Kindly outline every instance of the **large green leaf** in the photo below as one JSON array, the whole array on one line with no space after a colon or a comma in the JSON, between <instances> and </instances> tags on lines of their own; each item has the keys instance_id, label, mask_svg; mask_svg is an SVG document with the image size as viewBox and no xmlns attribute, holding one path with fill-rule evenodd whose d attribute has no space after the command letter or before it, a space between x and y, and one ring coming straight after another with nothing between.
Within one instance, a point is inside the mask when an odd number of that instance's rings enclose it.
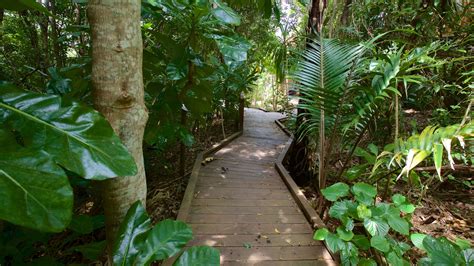
<instances>
[{"instance_id":1,"label":"large green leaf","mask_svg":"<svg viewBox=\"0 0 474 266\"><path fill-rule=\"evenodd\" d=\"M368 250L370 247L370 243L368 239L365 235L354 235L353 239L352 237L352 242L359 248L363 250Z\"/></svg>"},{"instance_id":2,"label":"large green leaf","mask_svg":"<svg viewBox=\"0 0 474 266\"><path fill-rule=\"evenodd\" d=\"M390 245L386 238L382 236L373 236L370 241L371 246L380 251L384 252L388 252L390 249Z\"/></svg>"},{"instance_id":3,"label":"large green leaf","mask_svg":"<svg viewBox=\"0 0 474 266\"><path fill-rule=\"evenodd\" d=\"M365 183L359 182L360 183L356 183L352 188L352 191L355 196L355 198L357 201L366 205L373 205L374 203L374 199L377 194L377 189L373 186Z\"/></svg>"},{"instance_id":4,"label":"large green leaf","mask_svg":"<svg viewBox=\"0 0 474 266\"><path fill-rule=\"evenodd\" d=\"M321 228L316 231L315 232L313 236L314 241L315 240L320 240L318 241L325 240L329 232L330 231L326 228Z\"/></svg>"},{"instance_id":5,"label":"large green leaf","mask_svg":"<svg viewBox=\"0 0 474 266\"><path fill-rule=\"evenodd\" d=\"M10 85L1 84L0 89L0 123L5 123L19 132L28 148L43 150L52 156L55 161L65 168L87 179L101 180L118 176L128 176L136 174L137 169L134 160L115 134L106 120L97 111L76 102L53 95L43 95L35 93L21 91Z\"/></svg>"},{"instance_id":6,"label":"large green leaf","mask_svg":"<svg viewBox=\"0 0 474 266\"><path fill-rule=\"evenodd\" d=\"M181 221L176 221L167 219L157 224L148 234L143 246L143 255L138 257L138 264L143 265L147 265L156 260L162 260L175 255L184 247L186 243L192 239L192 230L187 224Z\"/></svg>"},{"instance_id":7,"label":"large green leaf","mask_svg":"<svg viewBox=\"0 0 474 266\"><path fill-rule=\"evenodd\" d=\"M384 221L380 219L376 218L366 218L364 221L364 226L366 230L371 234L369 235L376 236L374 235L384 236L388 233L389 229L389 225Z\"/></svg>"},{"instance_id":8,"label":"large green leaf","mask_svg":"<svg viewBox=\"0 0 474 266\"><path fill-rule=\"evenodd\" d=\"M251 44L245 39L237 35L231 36L219 35L213 34L209 36L216 40L219 50L223 56L224 60L227 65L238 65L247 60L247 53L251 46Z\"/></svg>"},{"instance_id":9,"label":"large green leaf","mask_svg":"<svg viewBox=\"0 0 474 266\"><path fill-rule=\"evenodd\" d=\"M4 0L0 1L0 8L9 10L18 11L22 11L27 9L31 9L36 10L45 14L51 16L51 13L42 5L34 0Z\"/></svg>"},{"instance_id":10,"label":"large green leaf","mask_svg":"<svg viewBox=\"0 0 474 266\"><path fill-rule=\"evenodd\" d=\"M344 183L338 182L326 188L321 190L322 193L325 198L330 201L335 201L342 197L344 197L348 195L349 191L349 187L348 185Z\"/></svg>"},{"instance_id":11,"label":"large green leaf","mask_svg":"<svg viewBox=\"0 0 474 266\"><path fill-rule=\"evenodd\" d=\"M21 150L11 153L0 152L0 218L15 224L44 231L57 232L62 231L71 220L73 199L73 193L67 177L62 169L53 162L47 153L39 151L30 151Z\"/></svg>"},{"instance_id":12,"label":"large green leaf","mask_svg":"<svg viewBox=\"0 0 474 266\"><path fill-rule=\"evenodd\" d=\"M415 233L410 235L411 242L415 245L414 246L420 249L425 250L424 245L423 247L423 242L424 238L428 235L417 233Z\"/></svg>"},{"instance_id":13,"label":"large green leaf","mask_svg":"<svg viewBox=\"0 0 474 266\"><path fill-rule=\"evenodd\" d=\"M356 216L357 214L357 204L349 200L341 200L343 201L338 201L334 203L331 207L329 211L329 215L334 218L340 219L342 221L343 217L350 216Z\"/></svg>"},{"instance_id":14,"label":"large green leaf","mask_svg":"<svg viewBox=\"0 0 474 266\"><path fill-rule=\"evenodd\" d=\"M354 236L353 232L344 228L340 226L336 229L338 237L341 239L345 241L350 241L353 237Z\"/></svg>"},{"instance_id":15,"label":"large green leaf","mask_svg":"<svg viewBox=\"0 0 474 266\"><path fill-rule=\"evenodd\" d=\"M206 246L195 246L188 249L177 259L173 265L178 266L191 266L189 265L198 266L216 266L220 265L220 255L218 250L214 248Z\"/></svg>"},{"instance_id":16,"label":"large green leaf","mask_svg":"<svg viewBox=\"0 0 474 266\"><path fill-rule=\"evenodd\" d=\"M430 236L426 236L423 240L423 246L426 250L429 258L432 265L465 265L464 261L464 257L461 250L456 246L444 237L436 238Z\"/></svg>"},{"instance_id":17,"label":"large green leaf","mask_svg":"<svg viewBox=\"0 0 474 266\"><path fill-rule=\"evenodd\" d=\"M141 253L141 246L146 237L147 232L149 232L151 227L151 222L145 210L140 201L138 201L132 205L128 211L126 216L119 229L117 238L113 253L113 261L114 265L134 265L137 258Z\"/></svg>"},{"instance_id":18,"label":"large green leaf","mask_svg":"<svg viewBox=\"0 0 474 266\"><path fill-rule=\"evenodd\" d=\"M404 235L408 235L409 233L409 229L410 227L408 222L403 218L399 216L392 215L387 219L388 223L392 229Z\"/></svg>"},{"instance_id":19,"label":"large green leaf","mask_svg":"<svg viewBox=\"0 0 474 266\"><path fill-rule=\"evenodd\" d=\"M328 233L328 234L326 237L325 242L328 248L333 252L337 252L345 248L345 242L336 235L337 234Z\"/></svg>"},{"instance_id":20,"label":"large green leaf","mask_svg":"<svg viewBox=\"0 0 474 266\"><path fill-rule=\"evenodd\" d=\"M241 19L239 14L238 14L231 8L225 3L219 0L213 0L213 1L216 6L216 7L212 9L212 14L220 21L226 24L234 25L236 26L240 25Z\"/></svg>"}]
</instances>

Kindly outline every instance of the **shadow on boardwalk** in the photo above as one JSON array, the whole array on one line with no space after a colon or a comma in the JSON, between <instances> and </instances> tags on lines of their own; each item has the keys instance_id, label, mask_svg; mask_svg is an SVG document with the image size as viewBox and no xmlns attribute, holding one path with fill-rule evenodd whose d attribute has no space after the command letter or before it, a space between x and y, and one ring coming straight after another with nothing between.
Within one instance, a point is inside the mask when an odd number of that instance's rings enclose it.
<instances>
[{"instance_id":1,"label":"shadow on boardwalk","mask_svg":"<svg viewBox=\"0 0 474 266\"><path fill-rule=\"evenodd\" d=\"M312 240L313 230L292 197L278 173L274 168L274 163L288 138L273 121L283 117L279 113L268 113L254 109L246 109L244 131L243 135L232 142L213 155L215 160L200 169L200 170L189 213L186 220L192 227L195 237L189 245L209 245L218 248L221 253L221 264L226 265L334 265L330 254L322 243Z\"/></svg>"}]
</instances>

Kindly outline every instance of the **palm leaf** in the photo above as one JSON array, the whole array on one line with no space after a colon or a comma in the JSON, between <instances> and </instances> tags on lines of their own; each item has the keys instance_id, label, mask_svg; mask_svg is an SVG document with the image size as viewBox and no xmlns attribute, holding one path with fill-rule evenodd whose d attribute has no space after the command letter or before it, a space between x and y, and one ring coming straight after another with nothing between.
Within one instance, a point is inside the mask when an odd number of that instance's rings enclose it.
<instances>
[{"instance_id":1,"label":"palm leaf","mask_svg":"<svg viewBox=\"0 0 474 266\"><path fill-rule=\"evenodd\" d=\"M408 175L411 170L431 155L432 155L436 170L441 181L441 169L443 158L443 152L446 151L450 166L454 169L454 162L451 153L451 148L453 140L457 140L463 149L465 145L464 139L473 139L474 135L474 123L470 122L463 126L458 124L445 127L428 126L419 134L414 134L405 140L401 139L396 140L393 151L386 149L377 159L376 165L378 167L383 164L383 161L388 161L388 168L395 164L403 168L398 178L404 174Z\"/></svg>"},{"instance_id":2,"label":"palm leaf","mask_svg":"<svg viewBox=\"0 0 474 266\"><path fill-rule=\"evenodd\" d=\"M302 61L298 64L296 73L294 74L295 86L300 91L300 103L298 107L303 110L300 124L298 129L300 138L310 135L319 130L321 119L321 111L324 110L324 116L326 127L332 127L337 111L341 106L346 82L351 68L355 60L362 52L364 48L360 45L353 45L343 44L335 40L329 39L311 41L302 56Z\"/></svg>"}]
</instances>

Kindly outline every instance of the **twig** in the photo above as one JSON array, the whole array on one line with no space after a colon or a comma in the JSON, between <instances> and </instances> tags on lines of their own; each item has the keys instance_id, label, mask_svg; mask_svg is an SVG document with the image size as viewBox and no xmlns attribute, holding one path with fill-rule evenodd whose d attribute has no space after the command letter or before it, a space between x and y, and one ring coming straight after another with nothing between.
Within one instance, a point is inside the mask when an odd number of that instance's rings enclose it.
<instances>
[{"instance_id":1,"label":"twig","mask_svg":"<svg viewBox=\"0 0 474 266\"><path fill-rule=\"evenodd\" d=\"M457 172L465 172L474 173L474 166L465 165L461 164L457 164L453 165L454 170L450 167L452 166L446 165L441 167L441 170L451 170ZM426 167L417 167L412 170L419 171L423 171L432 172L436 171L436 167L434 166L430 166Z\"/></svg>"}]
</instances>

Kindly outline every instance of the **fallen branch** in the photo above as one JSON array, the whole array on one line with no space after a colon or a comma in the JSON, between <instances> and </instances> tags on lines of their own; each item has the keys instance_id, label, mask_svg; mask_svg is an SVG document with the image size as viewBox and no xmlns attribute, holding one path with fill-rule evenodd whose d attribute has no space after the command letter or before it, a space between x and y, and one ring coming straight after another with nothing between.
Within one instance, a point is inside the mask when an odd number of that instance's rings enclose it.
<instances>
[{"instance_id":1,"label":"fallen branch","mask_svg":"<svg viewBox=\"0 0 474 266\"><path fill-rule=\"evenodd\" d=\"M442 165L441 170L451 170L457 172L463 172L474 173L474 166L465 165L461 164L455 164L454 166L454 170L448 165L443 166ZM430 166L426 167L417 167L412 170L419 171L425 171L432 172L436 171L436 167L434 166Z\"/></svg>"}]
</instances>

